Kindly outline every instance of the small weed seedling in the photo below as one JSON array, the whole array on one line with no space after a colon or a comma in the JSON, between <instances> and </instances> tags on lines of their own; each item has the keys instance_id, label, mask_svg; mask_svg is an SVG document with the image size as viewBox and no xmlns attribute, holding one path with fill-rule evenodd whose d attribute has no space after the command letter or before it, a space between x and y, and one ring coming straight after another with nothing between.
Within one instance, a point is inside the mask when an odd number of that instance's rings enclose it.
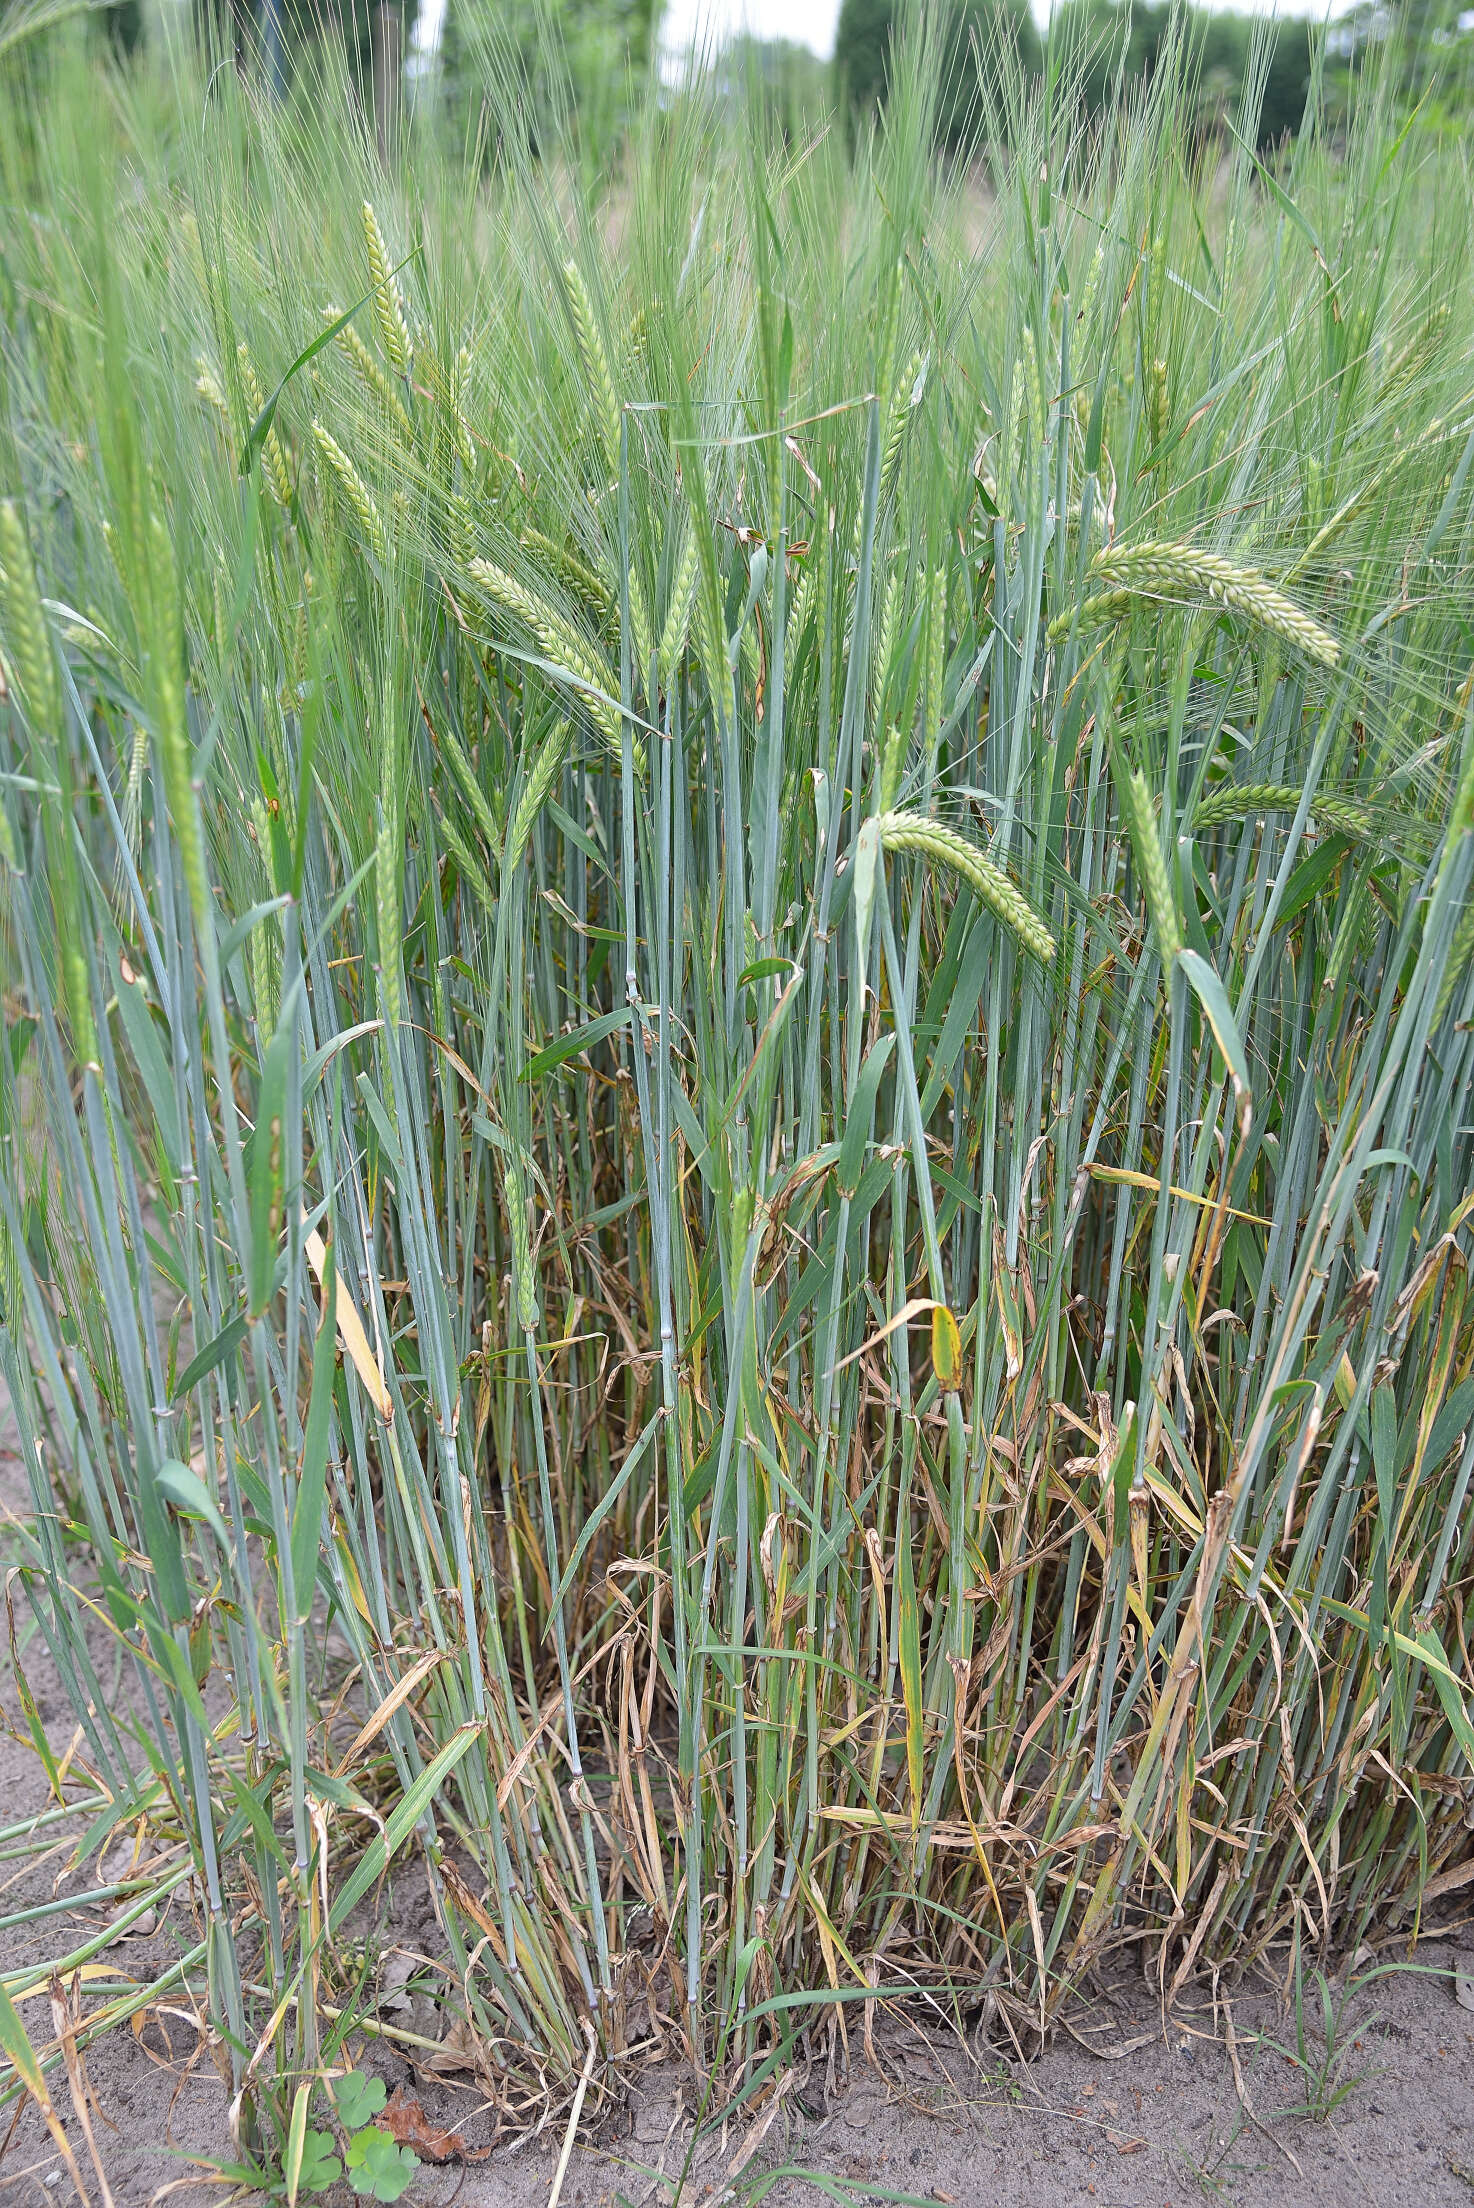
<instances>
[{"instance_id":1,"label":"small weed seedling","mask_svg":"<svg viewBox=\"0 0 1474 2208\"><path fill-rule=\"evenodd\" d=\"M1337 1994L1325 1972L1318 1969L1313 1973L1314 1998L1308 1998L1302 1972L1297 1961L1294 1982L1295 2041L1292 2048L1261 2033L1257 2044L1289 2061L1300 2074L1304 2099L1276 2113L1281 2117L1302 2117L1326 2123L1371 2073L1367 2070L1351 2071L1348 2066L1363 2033L1378 2020L1375 2016L1359 2020L1354 2030L1347 2024L1348 2012L1365 1984L1360 1977L1351 1977Z\"/></svg>"}]
</instances>

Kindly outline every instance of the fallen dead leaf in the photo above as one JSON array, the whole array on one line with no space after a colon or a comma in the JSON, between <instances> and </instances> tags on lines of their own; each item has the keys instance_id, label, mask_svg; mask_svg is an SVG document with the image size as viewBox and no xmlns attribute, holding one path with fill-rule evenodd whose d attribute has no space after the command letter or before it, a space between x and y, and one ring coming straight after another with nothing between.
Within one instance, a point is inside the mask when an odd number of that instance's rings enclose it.
<instances>
[{"instance_id":1,"label":"fallen dead leaf","mask_svg":"<svg viewBox=\"0 0 1474 2208\"><path fill-rule=\"evenodd\" d=\"M437 2127L427 2116L419 2099L406 2094L402 2087L396 2087L376 2122L400 2145L407 2145L424 2160L438 2164L456 2161L471 2163L485 2159L491 2152L491 2144L472 2149L467 2147L461 2133Z\"/></svg>"},{"instance_id":2,"label":"fallen dead leaf","mask_svg":"<svg viewBox=\"0 0 1474 2208\"><path fill-rule=\"evenodd\" d=\"M1108 2129L1106 2135L1108 2140L1115 2148L1119 2156L1125 2156L1145 2149L1148 2143L1143 2137L1127 2137Z\"/></svg>"}]
</instances>

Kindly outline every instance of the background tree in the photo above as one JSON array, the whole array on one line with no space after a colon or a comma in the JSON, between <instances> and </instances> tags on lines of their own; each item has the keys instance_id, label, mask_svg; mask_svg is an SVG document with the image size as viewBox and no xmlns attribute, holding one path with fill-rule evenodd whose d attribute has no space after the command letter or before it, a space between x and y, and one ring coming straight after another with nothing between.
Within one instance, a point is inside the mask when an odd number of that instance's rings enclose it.
<instances>
[{"instance_id":1,"label":"background tree","mask_svg":"<svg viewBox=\"0 0 1474 2208\"><path fill-rule=\"evenodd\" d=\"M936 129L939 142L956 151L976 133L989 91L997 92L1010 72L1037 74L1041 58L1040 39L1027 0L953 0L940 29L943 59L939 77ZM835 68L841 99L859 119L882 107L889 87L892 51L896 35L921 13L909 0L843 0L836 33Z\"/></svg>"}]
</instances>

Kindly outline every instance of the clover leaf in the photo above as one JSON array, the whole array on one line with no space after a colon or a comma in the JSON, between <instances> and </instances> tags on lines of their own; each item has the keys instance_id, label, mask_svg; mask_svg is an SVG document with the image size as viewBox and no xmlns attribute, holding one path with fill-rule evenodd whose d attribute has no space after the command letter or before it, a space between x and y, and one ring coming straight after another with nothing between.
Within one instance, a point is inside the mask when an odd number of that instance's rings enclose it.
<instances>
[{"instance_id":1,"label":"clover leaf","mask_svg":"<svg viewBox=\"0 0 1474 2208\"><path fill-rule=\"evenodd\" d=\"M347 2073L336 2081L333 2088L333 2097L339 2119L347 2131L357 2132L385 2106L386 2089L382 2080L356 2070Z\"/></svg>"},{"instance_id":2,"label":"clover leaf","mask_svg":"<svg viewBox=\"0 0 1474 2208\"><path fill-rule=\"evenodd\" d=\"M354 2193L387 2203L397 2200L410 2184L419 2166L417 2158L411 2150L396 2144L386 2132L372 2126L354 2135L347 2148L347 2174Z\"/></svg>"},{"instance_id":3,"label":"clover leaf","mask_svg":"<svg viewBox=\"0 0 1474 2208\"><path fill-rule=\"evenodd\" d=\"M317 2193L325 2191L343 2175L332 2134L316 2129L309 2129L305 2135L298 2180L299 2192Z\"/></svg>"}]
</instances>

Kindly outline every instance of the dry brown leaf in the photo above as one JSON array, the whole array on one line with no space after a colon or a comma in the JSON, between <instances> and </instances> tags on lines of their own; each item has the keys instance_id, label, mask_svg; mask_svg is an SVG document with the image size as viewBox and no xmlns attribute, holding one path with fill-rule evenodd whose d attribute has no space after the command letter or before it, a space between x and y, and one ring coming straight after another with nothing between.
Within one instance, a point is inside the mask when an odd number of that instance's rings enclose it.
<instances>
[{"instance_id":1,"label":"dry brown leaf","mask_svg":"<svg viewBox=\"0 0 1474 2208\"><path fill-rule=\"evenodd\" d=\"M398 2144L409 2146L422 2160L438 2164L457 2161L470 2163L485 2159L491 2152L490 2144L473 2149L467 2147L460 2132L439 2128L427 2116L419 2099L406 2094L402 2087L397 2086L377 2120L379 2128L386 2130Z\"/></svg>"}]
</instances>

